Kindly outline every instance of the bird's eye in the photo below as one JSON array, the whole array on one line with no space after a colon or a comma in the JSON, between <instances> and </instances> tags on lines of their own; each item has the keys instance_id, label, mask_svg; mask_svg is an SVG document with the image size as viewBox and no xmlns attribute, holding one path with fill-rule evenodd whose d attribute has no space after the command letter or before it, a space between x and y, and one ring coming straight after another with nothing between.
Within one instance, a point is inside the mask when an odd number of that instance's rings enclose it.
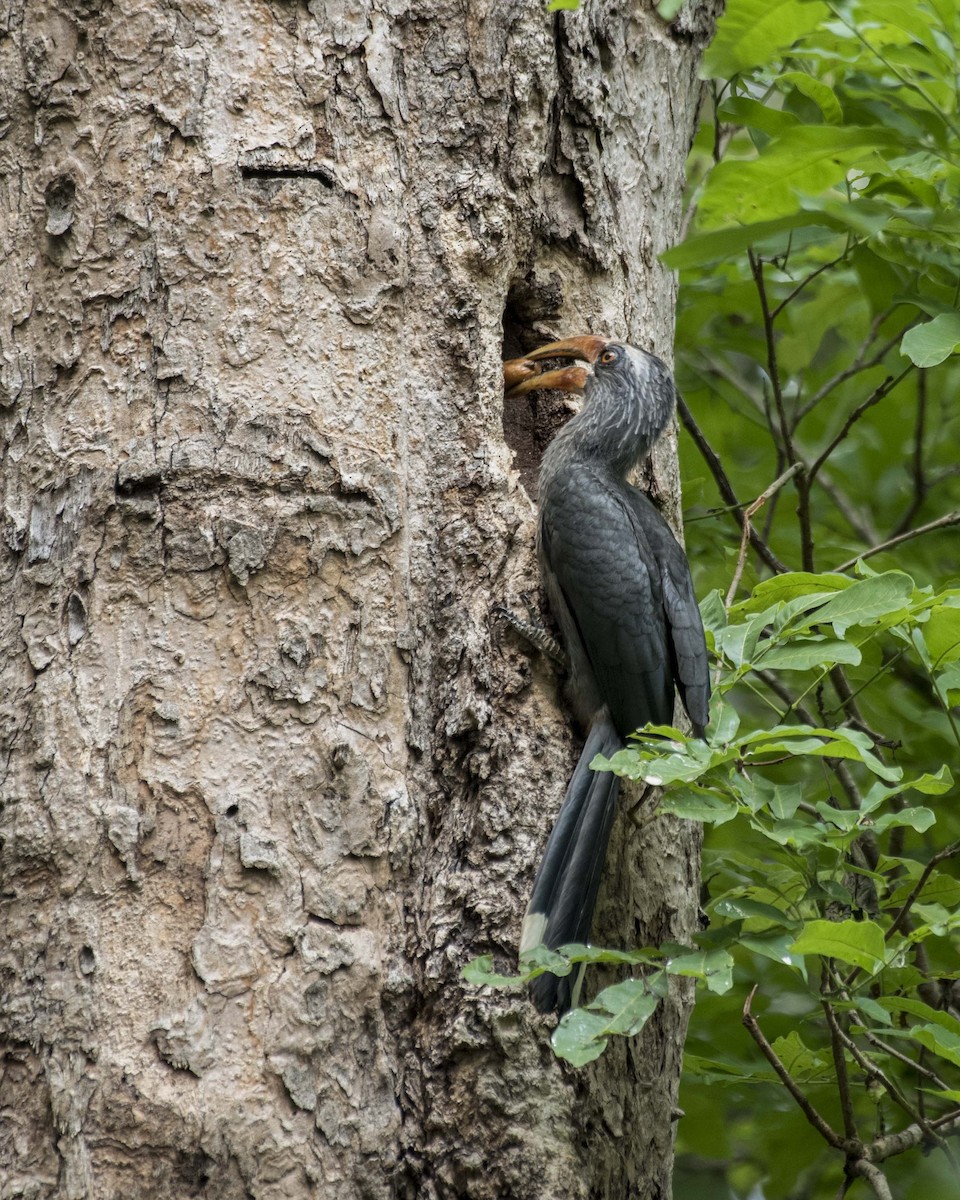
<instances>
[{"instance_id":1,"label":"bird's eye","mask_svg":"<svg viewBox=\"0 0 960 1200\"><path fill-rule=\"evenodd\" d=\"M616 350L606 350L601 356L599 361L603 364L610 364L616 361L618 357L618 354Z\"/></svg>"}]
</instances>

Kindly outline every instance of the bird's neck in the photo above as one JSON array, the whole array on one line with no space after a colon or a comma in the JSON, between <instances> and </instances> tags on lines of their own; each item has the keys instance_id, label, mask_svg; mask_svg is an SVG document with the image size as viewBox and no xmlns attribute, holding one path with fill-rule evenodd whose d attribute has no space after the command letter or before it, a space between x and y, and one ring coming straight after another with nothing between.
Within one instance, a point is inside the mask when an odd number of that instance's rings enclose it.
<instances>
[{"instance_id":1,"label":"bird's neck","mask_svg":"<svg viewBox=\"0 0 960 1200\"><path fill-rule=\"evenodd\" d=\"M603 396L589 398L583 410L567 422L547 448L542 462L542 476L551 476L564 467L580 461L601 467L620 480L625 480L629 473L647 457L669 422L673 410L665 405L659 412L643 408L638 404L624 403L621 396L613 403L605 403Z\"/></svg>"}]
</instances>

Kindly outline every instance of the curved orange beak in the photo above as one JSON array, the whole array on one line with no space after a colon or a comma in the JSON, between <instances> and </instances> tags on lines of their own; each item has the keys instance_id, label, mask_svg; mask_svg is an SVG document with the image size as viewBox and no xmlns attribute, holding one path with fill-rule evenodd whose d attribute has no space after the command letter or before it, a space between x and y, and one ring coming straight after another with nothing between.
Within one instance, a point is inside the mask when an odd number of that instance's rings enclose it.
<instances>
[{"instance_id":1,"label":"curved orange beak","mask_svg":"<svg viewBox=\"0 0 960 1200\"><path fill-rule=\"evenodd\" d=\"M576 359L591 363L595 362L608 342L607 338L594 335L582 335L547 344L521 358L510 360L504 363L505 396L513 398L536 390L552 389L581 393L590 372L583 366L568 366L544 372L538 372L536 365L540 361L554 359Z\"/></svg>"}]
</instances>

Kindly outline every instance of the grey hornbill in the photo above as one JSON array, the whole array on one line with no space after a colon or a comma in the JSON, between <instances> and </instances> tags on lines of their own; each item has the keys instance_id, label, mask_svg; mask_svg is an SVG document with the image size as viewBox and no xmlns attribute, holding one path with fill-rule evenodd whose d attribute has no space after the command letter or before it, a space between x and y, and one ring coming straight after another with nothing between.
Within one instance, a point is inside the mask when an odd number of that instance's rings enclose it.
<instances>
[{"instance_id":1,"label":"grey hornbill","mask_svg":"<svg viewBox=\"0 0 960 1200\"><path fill-rule=\"evenodd\" d=\"M546 449L539 473L538 549L543 583L569 659L569 698L588 735L542 858L523 923L520 954L542 943L550 948L587 942L619 791L619 777L609 772L593 772L588 765L598 753L608 757L624 746L627 735L648 723L672 724L676 688L698 736L703 736L709 717L709 676L704 634L685 554L659 512L643 493L627 483L627 476L648 454L673 417L676 393L670 372L658 358L618 341L588 334L553 343L503 365L508 398L546 387L584 393L583 409L563 426ZM567 1010L575 1000L571 978L545 973L532 982L533 1001L542 1012ZM542 362L571 359L593 363L592 372L580 364L540 371Z\"/></svg>"}]
</instances>

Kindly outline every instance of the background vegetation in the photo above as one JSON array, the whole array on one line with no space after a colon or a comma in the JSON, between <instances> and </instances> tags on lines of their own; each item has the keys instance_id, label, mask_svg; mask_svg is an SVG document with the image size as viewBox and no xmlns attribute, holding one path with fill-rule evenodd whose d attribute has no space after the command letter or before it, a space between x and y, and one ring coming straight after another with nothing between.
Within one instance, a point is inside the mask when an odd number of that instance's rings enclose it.
<instances>
[{"instance_id":1,"label":"background vegetation","mask_svg":"<svg viewBox=\"0 0 960 1200\"><path fill-rule=\"evenodd\" d=\"M724 805L707 832L704 869L709 944L726 947L735 963L730 990L702 990L688 1040L676 1190L679 1196L833 1197L852 1183L864 1194L945 1197L960 1194L949 1138L960 1102L956 863L960 818L951 772L960 757L955 705L960 697L958 402L960 125L957 118L960 11L954 0L819 2L731 0L704 65L714 93L691 158L688 236L667 260L682 270L676 365L689 437L681 439L688 549L722 666L721 687L741 719L738 731L718 738L726 758L695 780L701 801ZM833 759L828 737L803 734L750 744L749 733L779 724L822 728L855 740ZM753 517L754 536L737 587L743 508L791 469L794 473ZM834 1145L797 1103L801 1096L843 1142L876 1147L858 1169L856 1146ZM752 1013L788 1084L742 1021L744 1001L755 986ZM672 789L665 804L681 810L695 795ZM920 778L921 792L892 790ZM908 1132L896 1152L886 1135Z\"/></svg>"}]
</instances>

